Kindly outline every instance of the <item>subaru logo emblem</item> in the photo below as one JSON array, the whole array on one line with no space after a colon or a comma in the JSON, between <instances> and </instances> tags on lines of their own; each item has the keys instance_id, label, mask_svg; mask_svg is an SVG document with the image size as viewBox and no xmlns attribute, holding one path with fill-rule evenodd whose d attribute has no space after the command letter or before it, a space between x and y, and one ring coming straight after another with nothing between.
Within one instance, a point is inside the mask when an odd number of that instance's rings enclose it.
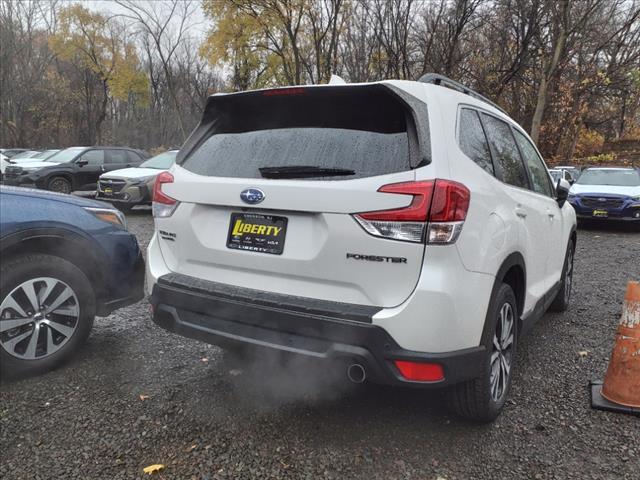
<instances>
[{"instance_id":1,"label":"subaru logo emblem","mask_svg":"<svg viewBox=\"0 0 640 480\"><path fill-rule=\"evenodd\" d=\"M245 203L252 204L257 204L263 201L266 195L259 189L255 188L249 188L244 190L240 193L240 197Z\"/></svg>"},{"instance_id":2,"label":"subaru logo emblem","mask_svg":"<svg viewBox=\"0 0 640 480\"><path fill-rule=\"evenodd\" d=\"M606 200L606 198L599 198L597 199L601 202L605 202Z\"/></svg>"}]
</instances>

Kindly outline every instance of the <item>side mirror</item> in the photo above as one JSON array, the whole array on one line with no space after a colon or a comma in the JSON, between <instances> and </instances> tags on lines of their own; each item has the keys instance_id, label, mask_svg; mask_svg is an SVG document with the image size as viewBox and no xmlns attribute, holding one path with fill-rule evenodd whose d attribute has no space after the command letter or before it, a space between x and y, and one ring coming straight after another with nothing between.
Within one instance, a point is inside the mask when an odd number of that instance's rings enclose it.
<instances>
[{"instance_id":1,"label":"side mirror","mask_svg":"<svg viewBox=\"0 0 640 480\"><path fill-rule=\"evenodd\" d=\"M563 179L559 179L556 186L556 196L557 202L560 208L562 208L567 199L569 194L570 186L569 182Z\"/></svg>"},{"instance_id":2,"label":"side mirror","mask_svg":"<svg viewBox=\"0 0 640 480\"><path fill-rule=\"evenodd\" d=\"M75 163L80 167L82 167L88 164L88 162L89 161L80 159Z\"/></svg>"}]
</instances>

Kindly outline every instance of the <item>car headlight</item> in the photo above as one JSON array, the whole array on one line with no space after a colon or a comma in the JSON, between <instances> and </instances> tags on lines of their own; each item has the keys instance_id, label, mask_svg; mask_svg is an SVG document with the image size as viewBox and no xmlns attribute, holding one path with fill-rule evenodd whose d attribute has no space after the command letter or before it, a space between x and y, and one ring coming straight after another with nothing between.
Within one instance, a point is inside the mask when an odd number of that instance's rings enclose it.
<instances>
[{"instance_id":1,"label":"car headlight","mask_svg":"<svg viewBox=\"0 0 640 480\"><path fill-rule=\"evenodd\" d=\"M631 200L635 202L640 202L640 195L636 196L631 197Z\"/></svg>"},{"instance_id":2,"label":"car headlight","mask_svg":"<svg viewBox=\"0 0 640 480\"><path fill-rule=\"evenodd\" d=\"M118 210L90 207L85 207L85 210L92 214L99 219L103 221L111 223L115 225L120 226L126 229L126 220L124 214Z\"/></svg>"},{"instance_id":3,"label":"car headlight","mask_svg":"<svg viewBox=\"0 0 640 480\"><path fill-rule=\"evenodd\" d=\"M22 167L23 174L24 173L31 173L41 169L43 167Z\"/></svg>"}]
</instances>

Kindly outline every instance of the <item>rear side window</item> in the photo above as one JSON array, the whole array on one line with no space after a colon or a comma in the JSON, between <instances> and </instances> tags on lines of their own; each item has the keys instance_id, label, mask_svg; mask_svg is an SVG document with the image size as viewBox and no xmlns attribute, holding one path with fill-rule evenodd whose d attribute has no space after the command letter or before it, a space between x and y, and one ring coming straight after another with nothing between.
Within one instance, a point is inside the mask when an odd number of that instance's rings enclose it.
<instances>
[{"instance_id":1,"label":"rear side window","mask_svg":"<svg viewBox=\"0 0 640 480\"><path fill-rule=\"evenodd\" d=\"M462 151L471 159L482 168L492 175L494 175L494 169L489 148L478 113L474 110L466 108L462 108L460 116L459 135L459 144Z\"/></svg>"},{"instance_id":2,"label":"rear side window","mask_svg":"<svg viewBox=\"0 0 640 480\"><path fill-rule=\"evenodd\" d=\"M143 160L142 156L140 155L136 152L129 150L126 151L127 157L129 162L139 162Z\"/></svg>"},{"instance_id":3,"label":"rear side window","mask_svg":"<svg viewBox=\"0 0 640 480\"><path fill-rule=\"evenodd\" d=\"M127 158L126 151L122 150L109 150L108 163L115 164L123 164L127 163Z\"/></svg>"},{"instance_id":4,"label":"rear side window","mask_svg":"<svg viewBox=\"0 0 640 480\"><path fill-rule=\"evenodd\" d=\"M510 127L507 123L500 120L494 117L483 113L482 118L483 122L496 164L503 181L508 184L523 188L530 188L524 167Z\"/></svg>"},{"instance_id":5,"label":"rear side window","mask_svg":"<svg viewBox=\"0 0 640 480\"><path fill-rule=\"evenodd\" d=\"M381 175L411 169L411 152L417 153L415 128L407 105L385 87L370 88L326 87L262 91L216 97L210 101L202 123L212 125L197 148L190 153L182 163L183 167L197 174L224 177L261 178L260 170L269 167L305 167L352 170L353 175L305 177L328 180L341 180Z\"/></svg>"},{"instance_id":6,"label":"rear side window","mask_svg":"<svg viewBox=\"0 0 640 480\"><path fill-rule=\"evenodd\" d=\"M542 160L539 156L536 150L529 140L517 130L514 130L515 136L519 147L528 169L533 189L535 192L548 196L552 196L552 194L548 171Z\"/></svg>"}]
</instances>

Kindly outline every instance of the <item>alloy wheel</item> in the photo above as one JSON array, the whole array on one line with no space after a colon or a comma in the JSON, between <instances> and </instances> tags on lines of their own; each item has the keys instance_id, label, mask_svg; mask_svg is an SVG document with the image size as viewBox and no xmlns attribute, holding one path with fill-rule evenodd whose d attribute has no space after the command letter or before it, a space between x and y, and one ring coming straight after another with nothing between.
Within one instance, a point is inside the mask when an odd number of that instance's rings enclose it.
<instances>
[{"instance_id":1,"label":"alloy wheel","mask_svg":"<svg viewBox=\"0 0 640 480\"><path fill-rule=\"evenodd\" d=\"M564 285L564 295L565 303L568 304L570 299L572 285L573 263L573 256L574 252L572 247L569 247L567 254L567 262L565 274Z\"/></svg>"},{"instance_id":2,"label":"alloy wheel","mask_svg":"<svg viewBox=\"0 0 640 480\"><path fill-rule=\"evenodd\" d=\"M65 283L52 277L38 277L24 282L12 290L0 303L0 344L7 353L23 360L35 360L49 356L61 349L72 337L78 325L80 310L79 302L75 292Z\"/></svg>"},{"instance_id":3,"label":"alloy wheel","mask_svg":"<svg viewBox=\"0 0 640 480\"><path fill-rule=\"evenodd\" d=\"M499 312L497 324L493 339L493 346L490 361L490 366L491 370L490 377L491 394L492 398L495 402L499 402L505 396L509 382L510 375L513 358L513 351L515 336L515 317L513 309L510 303L504 303Z\"/></svg>"},{"instance_id":4,"label":"alloy wheel","mask_svg":"<svg viewBox=\"0 0 640 480\"><path fill-rule=\"evenodd\" d=\"M70 193L71 189L69 184L66 180L62 179L54 179L50 184L50 190L60 193Z\"/></svg>"}]
</instances>

